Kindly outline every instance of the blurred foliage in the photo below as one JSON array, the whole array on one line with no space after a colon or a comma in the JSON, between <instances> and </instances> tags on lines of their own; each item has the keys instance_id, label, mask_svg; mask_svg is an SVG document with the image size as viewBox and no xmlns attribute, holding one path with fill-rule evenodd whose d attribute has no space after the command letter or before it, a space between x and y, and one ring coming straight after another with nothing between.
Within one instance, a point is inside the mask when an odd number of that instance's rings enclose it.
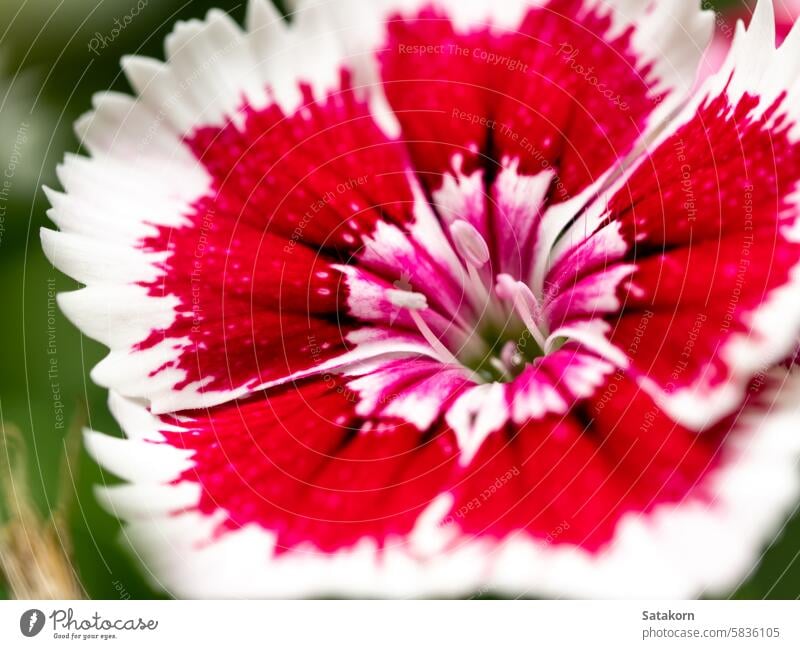
<instances>
[{"instance_id":1,"label":"blurred foliage","mask_svg":"<svg viewBox=\"0 0 800 649\"><path fill-rule=\"evenodd\" d=\"M81 434L80 421L76 421L65 437L65 446L60 465L59 493L55 505L47 515L42 515L30 498L26 443L17 429L10 425L3 424L0 437L0 456L8 461L0 466L0 509L4 515L4 523L0 528L0 572L7 581L8 593L16 599L78 599L86 596L80 586L71 558L72 553L71 536L68 530L69 513L74 493L70 482L66 480L77 465L76 452L80 448Z\"/></svg>"},{"instance_id":2,"label":"blurred foliage","mask_svg":"<svg viewBox=\"0 0 800 649\"><path fill-rule=\"evenodd\" d=\"M74 562L83 587L91 598L159 597L119 542L119 523L99 508L93 495L93 486L109 479L82 450L67 472L68 480L59 481L66 430L85 413L88 427L120 434L105 405L106 393L88 380L89 369L105 355L103 347L83 337L53 306L52 293L75 289L77 284L55 271L41 253L38 230L47 223L47 204L39 187L43 184L58 186L54 168L65 152L79 150L70 124L90 107L92 93L108 89L129 90L119 70L119 57L133 52L162 58L162 42L176 20L202 16L212 6L222 7L241 22L245 4L214 0L150 0L144 10L104 49L95 54L88 49L94 34L107 35L137 2L133 0L0 0L0 171L14 160L15 172L8 195L0 205L0 282L5 310L0 323L0 419L19 428L28 451L26 487L39 516L46 517L65 496L63 489L75 492L66 527L71 538ZM768 552L758 570L737 593L746 598L772 597L793 598L799 596L800 562L796 560L800 541L800 518L794 518ZM10 458L2 455L0 461L5 466ZM0 583L0 596L8 595Z\"/></svg>"}]
</instances>

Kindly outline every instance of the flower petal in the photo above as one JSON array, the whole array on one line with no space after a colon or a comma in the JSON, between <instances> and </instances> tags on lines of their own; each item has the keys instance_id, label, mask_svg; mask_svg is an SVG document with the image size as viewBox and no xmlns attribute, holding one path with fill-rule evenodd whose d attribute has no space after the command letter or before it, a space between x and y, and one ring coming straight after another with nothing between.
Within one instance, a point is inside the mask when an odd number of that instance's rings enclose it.
<instances>
[{"instance_id":1,"label":"flower petal","mask_svg":"<svg viewBox=\"0 0 800 649\"><path fill-rule=\"evenodd\" d=\"M428 188L442 222L465 218L492 244L496 272L509 272L538 286L550 251L562 229L581 211L589 198L617 171L619 166L684 100L694 78L697 63L712 30L713 15L692 2L669 3L661 2L624 3L575 0L553 0L541 3L470 3L470 10L459 6L464 3L424 3L415 15L414 4L390 16L379 49L384 90L422 183Z\"/></svg>"},{"instance_id":2,"label":"flower petal","mask_svg":"<svg viewBox=\"0 0 800 649\"><path fill-rule=\"evenodd\" d=\"M631 370L676 420L696 428L707 426L737 408L752 377L792 354L800 329L800 304L795 298L800 280L800 238L797 227L797 189L800 178L800 142L794 96L800 92L796 66L789 65L800 53L800 30L776 51L774 44L774 25L769 2L761 2L749 30L738 35L730 61L720 75L709 80L695 104L668 130L627 176L608 192L607 205L599 201L575 224L572 234L563 238L548 277L549 292L562 295L550 306L556 328L568 320L602 317L609 323L609 340L627 355Z\"/></svg>"},{"instance_id":3,"label":"flower petal","mask_svg":"<svg viewBox=\"0 0 800 649\"><path fill-rule=\"evenodd\" d=\"M368 91L354 90L340 59L325 60L321 67L335 72L308 76L309 66L292 60L293 75L264 79L263 74L278 74L272 61L262 70L258 56L274 56L287 63L280 44L292 50L315 35L313 21L303 19L291 28L275 22L261 2L250 9L251 28L281 35L267 52L254 32L244 35L222 12L211 12L205 22L180 23L167 43L168 64L129 60L126 65L139 99L111 94L97 96L94 112L79 122L78 129L94 158L68 158L60 173L68 194L49 191L51 215L62 232L42 231L45 252L60 269L89 286L60 298L63 309L86 332L112 347L109 355L93 372L94 380L128 396L147 399L157 412L213 405L289 379L363 360L371 355L431 351L413 327L392 338L383 320L372 332L347 311L356 302L365 313L367 297L352 296L353 285L342 272L377 226L403 226L412 220L420 196L403 147L385 135L368 108ZM400 274L383 279L363 271L373 287L399 280ZM224 79L213 97L209 85ZM320 43L329 43L329 35L318 33ZM381 309L379 294L373 312Z\"/></svg>"},{"instance_id":4,"label":"flower petal","mask_svg":"<svg viewBox=\"0 0 800 649\"><path fill-rule=\"evenodd\" d=\"M603 385L568 415L551 414L519 426L509 422L489 436L471 463L459 464L454 435L444 426L427 433L396 420L370 426L357 413L360 395L338 381L312 381L284 388L265 399L257 397L176 418L152 418L139 404L113 396L113 412L140 441L119 441L120 448L93 443L93 454L106 466L115 467L127 444L150 445L154 456L162 452L176 455L160 486L172 508L146 505L156 487L150 471L124 490L114 486L103 498L127 520L126 535L162 585L178 596L205 597L343 594L392 596L462 594L478 587L555 596L686 597L731 588L748 569L800 490L795 464L800 454L796 431L800 415L794 398L800 378L779 371L767 377L744 411L700 435L674 424L623 372L606 377ZM183 451L191 449L191 468L184 467Z\"/></svg>"},{"instance_id":5,"label":"flower petal","mask_svg":"<svg viewBox=\"0 0 800 649\"><path fill-rule=\"evenodd\" d=\"M454 159L462 160L461 171L468 176L477 168L486 168L489 174L518 160L520 173L535 175L543 169L553 170L568 196L575 196L598 179L628 153L650 123L664 117L688 89L694 77L695 66L711 30L711 17L688 2L668 9L667 3L620 4L579 0L554 0L518 13L515 25L493 25L491 15L457 23L448 12L452 3L424 10L412 18L393 17L388 24L388 42L381 54L382 76L387 96L409 142L416 167L432 190L442 185L442 173L455 172ZM475 3L490 12L495 3Z\"/></svg>"}]
</instances>

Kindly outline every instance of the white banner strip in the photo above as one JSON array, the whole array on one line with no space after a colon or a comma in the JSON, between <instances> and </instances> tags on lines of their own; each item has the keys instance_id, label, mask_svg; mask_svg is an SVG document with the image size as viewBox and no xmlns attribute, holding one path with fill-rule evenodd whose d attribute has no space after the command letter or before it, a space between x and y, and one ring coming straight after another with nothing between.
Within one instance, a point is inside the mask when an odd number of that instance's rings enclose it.
<instances>
[{"instance_id":1,"label":"white banner strip","mask_svg":"<svg viewBox=\"0 0 800 649\"><path fill-rule=\"evenodd\" d=\"M240 647L376 649L442 648L489 649L508 646L539 647L707 647L775 649L800 647L800 603L781 601L618 602L614 601L236 601L125 601L30 602L0 601L0 648L67 646L148 647L185 647L189 641L199 646L236 649Z\"/></svg>"}]
</instances>

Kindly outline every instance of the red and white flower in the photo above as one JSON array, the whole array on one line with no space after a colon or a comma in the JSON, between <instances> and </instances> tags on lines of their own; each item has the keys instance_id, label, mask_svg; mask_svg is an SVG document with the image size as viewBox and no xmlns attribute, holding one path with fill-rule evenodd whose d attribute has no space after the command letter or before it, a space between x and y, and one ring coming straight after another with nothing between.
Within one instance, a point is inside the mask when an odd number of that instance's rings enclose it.
<instances>
[{"instance_id":1,"label":"red and white flower","mask_svg":"<svg viewBox=\"0 0 800 649\"><path fill-rule=\"evenodd\" d=\"M112 349L91 375L106 388L125 440L87 432L86 444L100 463L127 483L100 489L102 501L127 522L126 534L159 584L179 596L458 595L484 588L503 593L569 596L691 596L733 588L746 575L798 496L798 377L780 369L800 332L800 245L796 191L800 172L800 30L776 49L773 6L763 1L720 72L689 97L715 19L695 2L603 0L425 0L302 2L288 24L263 0L250 0L245 33L221 11L177 26L166 42L167 63L131 56L122 63L137 97L104 92L76 128L91 157L68 156L58 173L67 193L48 191L57 230L41 233L48 257L86 287L60 296L61 307L83 331Z\"/></svg>"}]
</instances>

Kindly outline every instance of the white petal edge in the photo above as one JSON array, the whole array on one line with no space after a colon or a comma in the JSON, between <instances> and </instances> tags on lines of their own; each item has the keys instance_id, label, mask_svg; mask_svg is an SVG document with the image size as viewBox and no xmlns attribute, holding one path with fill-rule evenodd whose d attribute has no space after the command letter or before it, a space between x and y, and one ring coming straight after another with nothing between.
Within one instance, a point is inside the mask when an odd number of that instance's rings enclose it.
<instances>
[{"instance_id":1,"label":"white petal edge","mask_svg":"<svg viewBox=\"0 0 800 649\"><path fill-rule=\"evenodd\" d=\"M139 251L140 241L164 228L181 227L195 200L209 193L211 179L182 139L197 127L239 120L241 105L246 99L253 108L263 106L268 100L267 89L286 112L294 112L303 100L297 84L308 83L319 99L338 86L342 47L312 15L288 24L268 0L250 0L244 32L223 11L211 10L204 20L180 21L166 41L167 63L136 56L123 59L123 66L137 97L107 91L93 96L94 109L75 122L76 133L92 157L67 155L57 173L66 193L44 189L52 206L48 214L60 231L43 229L40 236L48 259L60 270L88 287L60 296L59 301L67 316L85 333L110 347L110 352L91 373L97 383L131 397L149 399L157 411L213 405L245 395L252 385L210 393L202 391L206 381L198 381L178 392L172 387L185 377L182 369L159 369L173 365L189 342L187 338L169 338L142 352L133 348L152 331L169 327L177 316L177 298L150 296L140 284L159 278L162 272L157 265L167 254Z\"/></svg>"},{"instance_id":2,"label":"white petal edge","mask_svg":"<svg viewBox=\"0 0 800 649\"><path fill-rule=\"evenodd\" d=\"M309 548L298 548L274 557L274 535L254 525L211 538L224 516L221 510L208 517L194 512L147 517L147 503L137 501L151 492L130 490L117 500L121 510L127 510L126 540L143 559L159 587L176 596L202 598L251 597L297 597L321 595L404 597L467 595L474 591L553 597L638 598L682 598L724 594L737 586L755 565L800 496L800 477L796 471L800 454L800 405L795 398L800 388L800 374L775 369L770 376L776 386L765 395L767 411L747 410L729 436L726 462L707 477L703 490L709 495L702 501L695 496L680 504L660 505L649 515L626 515L610 545L595 554L570 546L534 539L523 533L500 542L462 539L445 519L452 497L444 493L431 503L408 538L398 539L382 552L368 539L351 548L327 555ZM95 449L95 455L103 465L114 464L118 449ZM186 492L165 497L187 504ZM140 405L128 403L130 417ZM176 457L175 470L183 465Z\"/></svg>"}]
</instances>

